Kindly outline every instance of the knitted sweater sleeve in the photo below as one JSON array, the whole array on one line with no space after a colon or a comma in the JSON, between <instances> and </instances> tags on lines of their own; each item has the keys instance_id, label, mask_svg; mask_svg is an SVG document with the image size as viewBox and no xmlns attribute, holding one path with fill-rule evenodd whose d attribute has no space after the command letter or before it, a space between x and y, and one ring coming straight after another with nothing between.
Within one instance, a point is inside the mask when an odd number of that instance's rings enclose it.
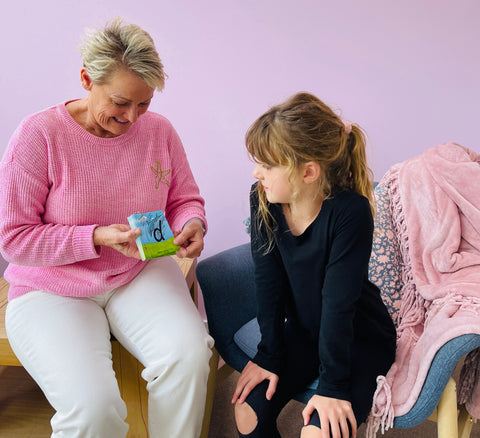
<instances>
[{"instance_id":1,"label":"knitted sweater sleeve","mask_svg":"<svg viewBox=\"0 0 480 438\"><path fill-rule=\"evenodd\" d=\"M58 266L99 257L93 243L92 235L96 225L84 225L86 226L44 223L42 219L49 190L49 180L48 176L49 162L44 126L28 118L19 126L12 137L0 166L0 250L2 255L8 262L28 266Z\"/></svg>"}]
</instances>

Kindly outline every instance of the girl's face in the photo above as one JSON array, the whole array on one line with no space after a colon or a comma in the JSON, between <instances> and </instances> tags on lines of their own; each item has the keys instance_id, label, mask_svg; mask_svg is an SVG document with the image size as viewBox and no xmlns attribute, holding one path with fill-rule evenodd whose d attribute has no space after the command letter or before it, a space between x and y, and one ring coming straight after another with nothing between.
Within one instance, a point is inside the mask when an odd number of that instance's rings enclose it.
<instances>
[{"instance_id":1,"label":"girl's face","mask_svg":"<svg viewBox=\"0 0 480 438\"><path fill-rule=\"evenodd\" d=\"M271 203L275 203L286 204L291 202L293 198L293 188L291 180L291 174L290 169L286 166L272 166L262 163L258 163L253 171L253 175L262 185L265 191L267 200Z\"/></svg>"},{"instance_id":2,"label":"girl's face","mask_svg":"<svg viewBox=\"0 0 480 438\"><path fill-rule=\"evenodd\" d=\"M145 82L132 72L124 69L119 69L107 84L95 84L91 82L84 83L84 87L89 91L88 101L87 130L101 137L115 137L126 133L137 119L148 110L149 105L154 93L154 89L146 84Z\"/></svg>"}]
</instances>

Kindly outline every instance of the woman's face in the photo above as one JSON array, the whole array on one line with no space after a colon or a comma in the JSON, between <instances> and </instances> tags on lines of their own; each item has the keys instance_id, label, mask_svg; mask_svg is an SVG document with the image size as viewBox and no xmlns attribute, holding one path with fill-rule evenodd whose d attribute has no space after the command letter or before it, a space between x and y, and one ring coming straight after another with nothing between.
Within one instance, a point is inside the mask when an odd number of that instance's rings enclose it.
<instances>
[{"instance_id":1,"label":"woman's face","mask_svg":"<svg viewBox=\"0 0 480 438\"><path fill-rule=\"evenodd\" d=\"M82 68L82 84L89 93L87 100L87 113L84 127L90 132L100 137L115 137L126 133L139 117L147 111L154 93L154 88L150 87L134 73L126 69L120 69L115 72L109 82L105 84L96 84L91 81L86 70Z\"/></svg>"}]
</instances>

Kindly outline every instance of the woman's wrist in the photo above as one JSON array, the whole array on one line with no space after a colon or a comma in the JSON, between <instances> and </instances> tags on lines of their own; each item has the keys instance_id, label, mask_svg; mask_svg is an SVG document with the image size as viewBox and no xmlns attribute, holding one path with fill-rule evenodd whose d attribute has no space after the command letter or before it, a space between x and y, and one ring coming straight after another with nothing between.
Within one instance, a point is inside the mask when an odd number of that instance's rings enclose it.
<instances>
[{"instance_id":1,"label":"woman's wrist","mask_svg":"<svg viewBox=\"0 0 480 438\"><path fill-rule=\"evenodd\" d=\"M193 221L199 221L200 225L201 224L203 231L203 235L205 235L206 231L206 229L205 224L203 220L199 218L193 218L189 220L188 220L183 227L184 229L186 225L187 225Z\"/></svg>"},{"instance_id":2,"label":"woman's wrist","mask_svg":"<svg viewBox=\"0 0 480 438\"><path fill-rule=\"evenodd\" d=\"M103 232L104 227L98 226L94 229L93 236L93 242L95 246L104 245Z\"/></svg>"}]
</instances>

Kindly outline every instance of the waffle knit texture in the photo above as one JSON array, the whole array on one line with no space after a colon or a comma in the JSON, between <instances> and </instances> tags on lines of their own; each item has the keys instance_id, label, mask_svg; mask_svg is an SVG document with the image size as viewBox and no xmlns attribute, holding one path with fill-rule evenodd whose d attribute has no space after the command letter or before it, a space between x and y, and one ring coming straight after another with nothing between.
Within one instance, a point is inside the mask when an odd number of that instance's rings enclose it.
<instances>
[{"instance_id":1,"label":"waffle knit texture","mask_svg":"<svg viewBox=\"0 0 480 438\"><path fill-rule=\"evenodd\" d=\"M137 275L147 262L127 257L112 248L93 245L93 232L96 227L114 224L128 224L127 217L134 213L163 210L173 231L181 230L190 219L199 218L206 224L204 205L187 160L180 138L168 120L153 112L144 113L132 126L126 134L113 138L101 138L89 133L76 123L67 111L65 102L25 118L13 134L0 166L0 252L9 263L4 276L10 284L9 300L33 290L42 290L65 296L80 297L101 294L127 283Z\"/></svg>"}]
</instances>

